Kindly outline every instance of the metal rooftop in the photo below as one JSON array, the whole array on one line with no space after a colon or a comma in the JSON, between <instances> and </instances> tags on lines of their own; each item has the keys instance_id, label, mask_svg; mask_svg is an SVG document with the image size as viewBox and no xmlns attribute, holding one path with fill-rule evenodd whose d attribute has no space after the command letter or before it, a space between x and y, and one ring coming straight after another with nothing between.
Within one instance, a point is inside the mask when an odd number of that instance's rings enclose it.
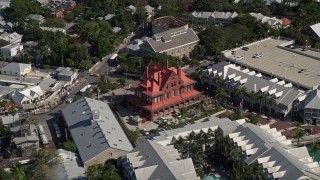
<instances>
[{"instance_id":1,"label":"metal rooftop","mask_svg":"<svg viewBox=\"0 0 320 180\"><path fill-rule=\"evenodd\" d=\"M88 98L83 97L66 107L67 108L62 109L62 113L73 138L73 139L76 144L81 158L84 163L88 161L107 149L112 148L128 152L132 150L133 148L126 135L108 105L104 102Z\"/></svg>"}]
</instances>

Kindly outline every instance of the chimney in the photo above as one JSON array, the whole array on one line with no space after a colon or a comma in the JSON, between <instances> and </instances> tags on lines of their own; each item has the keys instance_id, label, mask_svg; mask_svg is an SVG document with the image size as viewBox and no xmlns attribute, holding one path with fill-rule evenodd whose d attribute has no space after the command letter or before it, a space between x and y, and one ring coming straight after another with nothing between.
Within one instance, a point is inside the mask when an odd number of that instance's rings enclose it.
<instances>
[{"instance_id":1,"label":"chimney","mask_svg":"<svg viewBox=\"0 0 320 180\"><path fill-rule=\"evenodd\" d=\"M256 89L256 84L254 84L254 92L258 91Z\"/></svg>"},{"instance_id":2,"label":"chimney","mask_svg":"<svg viewBox=\"0 0 320 180\"><path fill-rule=\"evenodd\" d=\"M169 64L167 59L166 62L166 68L169 68Z\"/></svg>"},{"instance_id":3,"label":"chimney","mask_svg":"<svg viewBox=\"0 0 320 180\"><path fill-rule=\"evenodd\" d=\"M161 86L161 71L159 71L158 74L158 82L160 88Z\"/></svg>"},{"instance_id":4,"label":"chimney","mask_svg":"<svg viewBox=\"0 0 320 180\"><path fill-rule=\"evenodd\" d=\"M180 64L177 69L177 74L180 78L181 77L182 71Z\"/></svg>"}]
</instances>

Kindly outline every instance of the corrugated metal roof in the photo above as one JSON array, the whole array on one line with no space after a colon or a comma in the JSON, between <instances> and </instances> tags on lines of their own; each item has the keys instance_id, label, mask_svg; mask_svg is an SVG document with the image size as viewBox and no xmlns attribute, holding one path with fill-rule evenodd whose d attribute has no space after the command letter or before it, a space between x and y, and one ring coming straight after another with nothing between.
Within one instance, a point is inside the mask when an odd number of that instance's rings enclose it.
<instances>
[{"instance_id":1,"label":"corrugated metal roof","mask_svg":"<svg viewBox=\"0 0 320 180\"><path fill-rule=\"evenodd\" d=\"M120 125L108 105L104 102L88 98L83 97L66 107L67 108L62 109L62 113L73 138L73 139L76 144L81 158L84 163L93 158L102 152L109 148L112 148L128 152L132 150L132 146Z\"/></svg>"}]
</instances>

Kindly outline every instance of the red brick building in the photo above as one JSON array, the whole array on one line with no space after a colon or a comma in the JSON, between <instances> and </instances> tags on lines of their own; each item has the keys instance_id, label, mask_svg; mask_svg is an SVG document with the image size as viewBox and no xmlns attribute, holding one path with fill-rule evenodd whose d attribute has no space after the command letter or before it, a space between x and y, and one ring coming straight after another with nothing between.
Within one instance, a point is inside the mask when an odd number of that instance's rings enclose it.
<instances>
[{"instance_id":1,"label":"red brick building","mask_svg":"<svg viewBox=\"0 0 320 180\"><path fill-rule=\"evenodd\" d=\"M141 78L141 82L137 85L133 87L135 95L128 99L128 106L133 109L138 110L141 116L145 116L149 119L154 120L162 116L170 114L175 111L179 111L180 108L189 106L195 104L199 103L200 93L194 89L195 81L188 78L185 73L181 69L181 67L176 68L174 67L163 67L152 62L148 66L146 70Z\"/></svg>"}]
</instances>

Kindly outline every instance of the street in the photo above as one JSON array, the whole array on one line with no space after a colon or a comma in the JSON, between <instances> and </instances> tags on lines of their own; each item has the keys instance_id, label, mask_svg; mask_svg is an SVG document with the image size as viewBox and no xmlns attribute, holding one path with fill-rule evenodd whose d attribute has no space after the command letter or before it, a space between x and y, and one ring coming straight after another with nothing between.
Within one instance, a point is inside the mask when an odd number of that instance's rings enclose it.
<instances>
[{"instance_id":1,"label":"street","mask_svg":"<svg viewBox=\"0 0 320 180\"><path fill-rule=\"evenodd\" d=\"M81 82L72 88L69 92L70 93L69 97L72 97L79 92L82 88L88 84L92 85L96 84L100 81L100 77L92 76L89 74L94 73L98 73L101 77L101 75L105 75L112 82L116 82L122 75L112 72L110 72L114 67L108 65L107 60L114 54L118 53L120 49L121 49L128 45L129 41L135 34L133 33L125 39L124 42L119 45L114 52L102 58L101 62L94 66L91 71L85 71L79 74L81 78ZM64 108L69 104L63 103L55 107L48 112L47 113L34 115L33 116L39 120L39 124L42 125L46 133L47 137L50 142L50 147L55 148L58 144L63 138L57 139L55 131L53 127L53 122L57 122L62 128L64 124L61 120L62 120L60 110ZM198 67L206 67L212 62L208 61L202 61L199 66L195 67L191 67L187 66L182 69L188 74L195 72ZM127 88L133 85L138 83L138 80L134 80L127 77L127 82L128 86ZM115 90L115 94L123 94L124 89ZM65 136L65 129L60 129L63 136ZM118 100L124 97L122 96L118 96L116 101L120 101Z\"/></svg>"}]
</instances>

